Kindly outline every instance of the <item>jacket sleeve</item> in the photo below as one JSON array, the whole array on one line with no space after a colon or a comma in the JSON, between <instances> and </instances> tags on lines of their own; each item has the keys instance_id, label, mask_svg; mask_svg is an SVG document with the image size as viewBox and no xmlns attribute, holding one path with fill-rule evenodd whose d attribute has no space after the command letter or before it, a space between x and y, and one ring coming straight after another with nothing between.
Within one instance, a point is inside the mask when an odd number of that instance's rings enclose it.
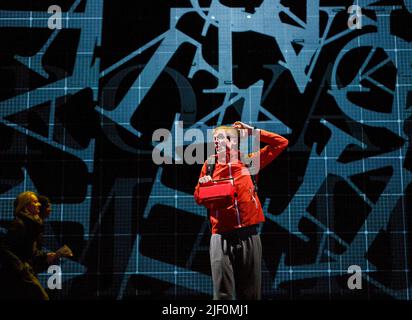
<instances>
[{"instance_id":1,"label":"jacket sleeve","mask_svg":"<svg viewBox=\"0 0 412 320\"><path fill-rule=\"evenodd\" d=\"M289 141L281 135L274 133L261 129L259 129L260 133L260 141L267 144L266 146L261 149L257 152L248 156L256 160L258 156L259 164L259 170L264 168L266 166L276 158L285 150L288 145Z\"/></svg>"},{"instance_id":2,"label":"jacket sleeve","mask_svg":"<svg viewBox=\"0 0 412 320\"><path fill-rule=\"evenodd\" d=\"M41 272L47 269L49 265L49 264L47 261L47 254L45 251L39 250L37 247L34 251L33 258L33 266L36 271L37 272Z\"/></svg>"},{"instance_id":3,"label":"jacket sleeve","mask_svg":"<svg viewBox=\"0 0 412 320\"><path fill-rule=\"evenodd\" d=\"M9 248L5 246L1 246L0 251L0 258L1 262L6 269L15 271L17 273L22 273L24 270L24 265L23 263L18 256L13 253Z\"/></svg>"},{"instance_id":4,"label":"jacket sleeve","mask_svg":"<svg viewBox=\"0 0 412 320\"><path fill-rule=\"evenodd\" d=\"M199 182L197 182L197 184L195 188L194 195L194 196L196 203L200 205L200 202L198 194L199 192ZM204 164L203 164L199 178L200 179L202 177L206 175L207 169L207 163L206 160Z\"/></svg>"},{"instance_id":5,"label":"jacket sleeve","mask_svg":"<svg viewBox=\"0 0 412 320\"><path fill-rule=\"evenodd\" d=\"M1 241L0 248L0 256L2 264L9 270L12 270L18 273L21 273L25 271L24 264L21 260L13 251L9 244L13 244L13 247L20 248L24 245L25 229L22 223L17 222L19 221L14 221L9 229L7 234L5 238Z\"/></svg>"}]
</instances>

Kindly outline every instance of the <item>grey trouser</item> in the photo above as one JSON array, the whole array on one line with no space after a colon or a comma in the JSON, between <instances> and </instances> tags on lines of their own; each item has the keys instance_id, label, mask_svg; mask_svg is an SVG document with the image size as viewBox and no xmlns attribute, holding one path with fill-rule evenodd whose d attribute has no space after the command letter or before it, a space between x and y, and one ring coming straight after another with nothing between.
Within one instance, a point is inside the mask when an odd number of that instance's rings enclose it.
<instances>
[{"instance_id":1,"label":"grey trouser","mask_svg":"<svg viewBox=\"0 0 412 320\"><path fill-rule=\"evenodd\" d=\"M261 298L261 269L262 249L260 237L257 231L257 226L240 228L224 234L212 234L210 242L210 256L214 295L213 296L214 300L227 299L239 299L256 300Z\"/></svg>"}]
</instances>

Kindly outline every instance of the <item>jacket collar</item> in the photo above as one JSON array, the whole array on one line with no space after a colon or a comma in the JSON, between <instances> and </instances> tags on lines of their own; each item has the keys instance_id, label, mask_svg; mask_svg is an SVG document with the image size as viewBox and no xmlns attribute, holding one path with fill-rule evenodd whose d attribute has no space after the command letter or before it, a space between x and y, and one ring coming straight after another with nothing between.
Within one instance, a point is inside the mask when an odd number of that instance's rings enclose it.
<instances>
[{"instance_id":1,"label":"jacket collar","mask_svg":"<svg viewBox=\"0 0 412 320\"><path fill-rule=\"evenodd\" d=\"M35 224L42 225L43 223L41 218L37 215L35 216L30 213L27 209L23 209L23 210L17 213L16 216L17 217L24 220L29 221Z\"/></svg>"}]
</instances>

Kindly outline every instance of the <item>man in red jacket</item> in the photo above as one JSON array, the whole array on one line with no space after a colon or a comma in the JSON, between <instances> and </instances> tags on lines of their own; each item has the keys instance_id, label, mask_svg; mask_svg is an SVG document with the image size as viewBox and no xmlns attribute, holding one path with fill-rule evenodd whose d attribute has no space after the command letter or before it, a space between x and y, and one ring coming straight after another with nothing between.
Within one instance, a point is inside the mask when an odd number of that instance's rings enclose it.
<instances>
[{"instance_id":1,"label":"man in red jacket","mask_svg":"<svg viewBox=\"0 0 412 320\"><path fill-rule=\"evenodd\" d=\"M194 196L197 203L202 204L199 195L199 186L214 180L233 178L236 195L234 203L225 208L210 210L210 220L212 234L210 244L210 255L214 295L214 299L260 299L261 293L261 265L262 251L260 238L257 228L258 224L265 221L263 211L250 174L250 169L240 159L238 146L240 130L249 134L256 130L260 137L260 141L268 145L256 152L248 155L251 160L259 160L259 170L262 169L278 156L288 146L288 140L277 134L255 128L238 121L230 127L217 127L213 134L216 153L214 157L215 165L212 175L207 175L207 162L203 165L198 183L195 189Z\"/></svg>"}]
</instances>

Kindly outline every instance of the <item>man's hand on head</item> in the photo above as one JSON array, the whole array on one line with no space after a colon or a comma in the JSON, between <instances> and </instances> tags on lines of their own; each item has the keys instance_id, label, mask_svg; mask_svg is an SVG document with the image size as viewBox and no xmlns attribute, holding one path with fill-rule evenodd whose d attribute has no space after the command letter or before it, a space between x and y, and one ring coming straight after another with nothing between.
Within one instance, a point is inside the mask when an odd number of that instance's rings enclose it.
<instances>
[{"instance_id":1,"label":"man's hand on head","mask_svg":"<svg viewBox=\"0 0 412 320\"><path fill-rule=\"evenodd\" d=\"M251 134L254 129L255 128L251 126L242 122L238 121L236 121L232 126L237 129L241 131L243 136L243 132L247 131L248 134Z\"/></svg>"}]
</instances>

